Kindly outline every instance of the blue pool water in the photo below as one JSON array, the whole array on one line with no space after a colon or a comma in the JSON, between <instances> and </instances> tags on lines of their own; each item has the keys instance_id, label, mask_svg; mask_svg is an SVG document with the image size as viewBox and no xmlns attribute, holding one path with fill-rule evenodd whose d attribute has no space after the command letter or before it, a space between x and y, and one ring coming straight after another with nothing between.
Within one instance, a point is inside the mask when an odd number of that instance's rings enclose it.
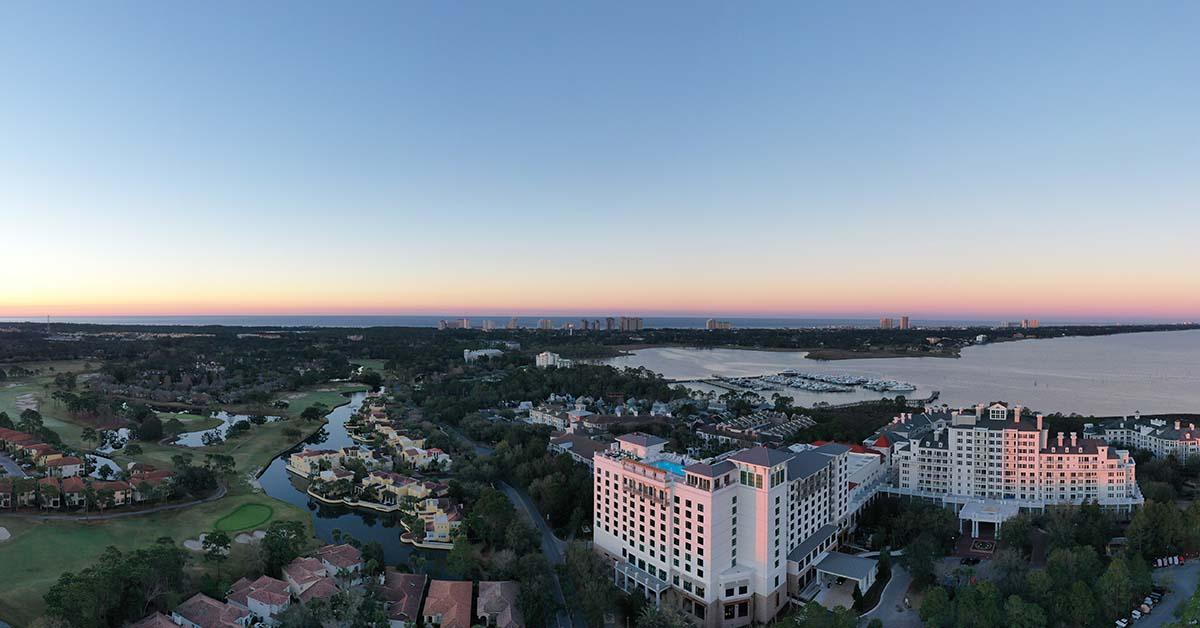
<instances>
[{"instance_id":1,"label":"blue pool water","mask_svg":"<svg viewBox=\"0 0 1200 628\"><path fill-rule=\"evenodd\" d=\"M657 461L652 463L651 466L664 470L681 477L685 476L683 465L674 462L662 460L663 461Z\"/></svg>"}]
</instances>

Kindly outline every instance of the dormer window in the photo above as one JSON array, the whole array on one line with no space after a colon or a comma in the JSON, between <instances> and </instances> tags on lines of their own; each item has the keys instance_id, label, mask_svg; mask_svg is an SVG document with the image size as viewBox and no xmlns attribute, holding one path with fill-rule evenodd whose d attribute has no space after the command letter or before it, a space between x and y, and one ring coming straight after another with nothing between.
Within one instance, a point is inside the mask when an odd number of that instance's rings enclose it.
<instances>
[{"instance_id":1,"label":"dormer window","mask_svg":"<svg viewBox=\"0 0 1200 628\"><path fill-rule=\"evenodd\" d=\"M995 420L1005 420L1007 413L1006 409L999 407L994 407L989 409L989 415L990 419Z\"/></svg>"}]
</instances>

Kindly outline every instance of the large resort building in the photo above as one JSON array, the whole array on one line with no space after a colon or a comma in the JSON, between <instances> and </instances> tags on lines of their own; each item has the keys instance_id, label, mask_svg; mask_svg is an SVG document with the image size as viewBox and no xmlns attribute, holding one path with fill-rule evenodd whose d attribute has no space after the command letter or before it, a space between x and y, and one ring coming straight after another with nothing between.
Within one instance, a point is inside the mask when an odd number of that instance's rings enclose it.
<instances>
[{"instance_id":1,"label":"large resort building","mask_svg":"<svg viewBox=\"0 0 1200 628\"><path fill-rule=\"evenodd\" d=\"M681 609L700 625L737 627L772 620L791 598L813 584L825 561L842 564L852 557L834 552L840 534L849 528L850 483L846 479L850 447L833 443L797 452L758 447L741 450L722 460L702 463L664 452L665 439L635 432L618 438L619 449L603 451L595 456L595 549L613 562L615 582L627 591L641 591L658 604L666 602ZM874 580L874 564L866 560L867 566L859 576L864 591Z\"/></svg>"},{"instance_id":2,"label":"large resort building","mask_svg":"<svg viewBox=\"0 0 1200 628\"><path fill-rule=\"evenodd\" d=\"M1109 509L1128 510L1144 501L1135 482L1135 463L1128 451L1117 449L1100 440L1059 433L1051 438L1041 415L1023 415L1022 408L998 404L976 406L974 412L928 411L918 418L905 413L866 443L887 451L895 473L892 485L884 490L896 494L930 498L961 507L971 503L998 501L1012 507L1043 510L1046 506L1096 503Z\"/></svg>"},{"instance_id":3,"label":"large resort building","mask_svg":"<svg viewBox=\"0 0 1200 628\"><path fill-rule=\"evenodd\" d=\"M964 532L979 537L988 523L997 535L1002 522L1023 510L1043 510L1048 506L1096 503L1107 509L1127 512L1144 502L1135 481L1135 464L1129 452L1099 440L1071 434L1050 435L1041 418L997 402L961 412L931 408L920 414L903 413L860 445L825 443L794 445L787 450L757 446L701 462L665 450L666 440L638 432L617 437L617 447L594 452L594 548L612 562L614 582L625 591L640 591L656 604L673 605L703 627L735 628L772 620L793 598L810 599L829 585L845 580L865 591L874 583L876 568L873 560L836 551L857 523L859 513L879 492L932 501L956 509Z\"/></svg>"},{"instance_id":4,"label":"large resort building","mask_svg":"<svg viewBox=\"0 0 1200 628\"><path fill-rule=\"evenodd\" d=\"M1144 417L1136 414L1131 417L1123 417L1086 425L1084 430L1086 435L1095 437L1109 443L1148 451L1157 457L1165 457L1173 455L1182 460L1191 456L1200 455L1200 431L1196 427L1194 420L1167 419L1160 417Z\"/></svg>"}]
</instances>

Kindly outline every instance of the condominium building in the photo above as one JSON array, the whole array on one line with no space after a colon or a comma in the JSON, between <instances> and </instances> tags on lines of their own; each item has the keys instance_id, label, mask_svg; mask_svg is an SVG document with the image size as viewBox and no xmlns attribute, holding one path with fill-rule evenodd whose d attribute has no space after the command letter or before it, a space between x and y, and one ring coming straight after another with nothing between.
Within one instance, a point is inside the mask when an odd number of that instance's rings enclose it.
<instances>
[{"instance_id":1,"label":"condominium building","mask_svg":"<svg viewBox=\"0 0 1200 628\"><path fill-rule=\"evenodd\" d=\"M723 321L715 319L707 319L705 325L705 330L727 330L732 329L732 323L729 321Z\"/></svg>"},{"instance_id":2,"label":"condominium building","mask_svg":"<svg viewBox=\"0 0 1200 628\"><path fill-rule=\"evenodd\" d=\"M562 358L559 354L551 352L543 352L535 356L535 366L538 368L546 368L550 367L561 368L570 368L573 364L572 360Z\"/></svg>"},{"instance_id":3,"label":"condominium building","mask_svg":"<svg viewBox=\"0 0 1200 628\"><path fill-rule=\"evenodd\" d=\"M539 330L553 330L553 320L544 318L543 319L539 319L537 325Z\"/></svg>"},{"instance_id":4,"label":"condominium building","mask_svg":"<svg viewBox=\"0 0 1200 628\"><path fill-rule=\"evenodd\" d=\"M627 332L642 331L643 327L643 319L640 317L626 317L622 316L619 321L620 327L620 331Z\"/></svg>"},{"instance_id":5,"label":"condominium building","mask_svg":"<svg viewBox=\"0 0 1200 628\"><path fill-rule=\"evenodd\" d=\"M989 406L980 403L971 411L929 410L917 417L902 415L863 443L886 454L892 467L891 484L883 489L894 494L931 498L964 510L971 505L976 515L985 510L992 516L977 520L997 524L1022 509L1043 509L1049 505L1076 505L1091 501L1109 509L1127 511L1144 502L1135 480L1135 462L1128 451L1113 448L1103 441L1060 432L1053 438L1043 426L1043 416L1023 414L1022 407L996 403ZM976 520L976 516L960 514L960 518Z\"/></svg>"},{"instance_id":6,"label":"condominium building","mask_svg":"<svg viewBox=\"0 0 1200 628\"><path fill-rule=\"evenodd\" d=\"M879 329L893 329L893 319L889 317L880 318Z\"/></svg>"},{"instance_id":7,"label":"condominium building","mask_svg":"<svg viewBox=\"0 0 1200 628\"><path fill-rule=\"evenodd\" d=\"M1096 424L1086 424L1084 430L1085 436L1091 436L1112 444L1149 451L1157 457L1175 456L1181 460L1191 456L1200 455L1200 432L1192 421L1172 420L1159 417L1144 417L1136 415L1106 420Z\"/></svg>"},{"instance_id":8,"label":"condominium building","mask_svg":"<svg viewBox=\"0 0 1200 628\"><path fill-rule=\"evenodd\" d=\"M899 329L906 330L910 328L910 321L909 316L905 315L900 317Z\"/></svg>"},{"instance_id":9,"label":"condominium building","mask_svg":"<svg viewBox=\"0 0 1200 628\"><path fill-rule=\"evenodd\" d=\"M758 447L743 449L722 459L700 462L664 451L665 439L634 432L617 438L619 449L600 451L594 457L594 548L612 562L615 582L625 590L643 592L652 602L678 608L700 626L733 628L771 620L821 574L833 573L826 566L834 562L866 565L860 583L865 591L874 578L872 561L835 552L838 541L851 525L848 446L828 444L797 452Z\"/></svg>"}]
</instances>

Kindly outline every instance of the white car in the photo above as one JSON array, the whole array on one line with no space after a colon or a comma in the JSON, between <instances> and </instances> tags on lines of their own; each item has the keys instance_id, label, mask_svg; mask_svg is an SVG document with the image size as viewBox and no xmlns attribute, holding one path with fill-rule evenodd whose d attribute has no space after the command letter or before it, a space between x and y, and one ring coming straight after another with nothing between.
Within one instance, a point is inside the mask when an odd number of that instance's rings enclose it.
<instances>
[{"instance_id":1,"label":"white car","mask_svg":"<svg viewBox=\"0 0 1200 628\"><path fill-rule=\"evenodd\" d=\"M1136 621L1141 619L1140 618L1142 617L1142 613L1138 610L1136 610L1136 609L1132 611L1131 616L1132 620Z\"/></svg>"}]
</instances>

